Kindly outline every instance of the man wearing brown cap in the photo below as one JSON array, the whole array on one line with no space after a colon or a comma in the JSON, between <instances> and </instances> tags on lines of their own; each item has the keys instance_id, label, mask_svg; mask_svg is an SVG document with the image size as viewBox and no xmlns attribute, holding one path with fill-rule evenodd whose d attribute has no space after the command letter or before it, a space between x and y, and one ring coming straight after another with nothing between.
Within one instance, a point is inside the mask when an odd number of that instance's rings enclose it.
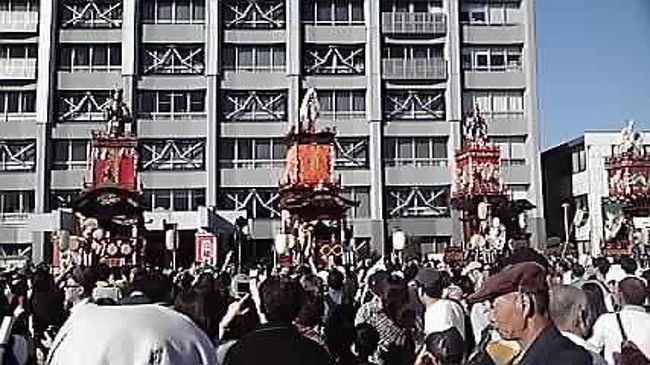
<instances>
[{"instance_id":1,"label":"man wearing brown cap","mask_svg":"<svg viewBox=\"0 0 650 365\"><path fill-rule=\"evenodd\" d=\"M551 320L548 312L549 302L549 289L546 279L546 270L537 263L525 262L510 266L498 273L488 278L483 288L467 299L472 303L490 301L490 320L502 339L516 341L520 344L522 351L512 363L520 365L557 365L562 364L583 365L591 365L592 361L589 353L566 338L562 336Z\"/></svg>"}]
</instances>

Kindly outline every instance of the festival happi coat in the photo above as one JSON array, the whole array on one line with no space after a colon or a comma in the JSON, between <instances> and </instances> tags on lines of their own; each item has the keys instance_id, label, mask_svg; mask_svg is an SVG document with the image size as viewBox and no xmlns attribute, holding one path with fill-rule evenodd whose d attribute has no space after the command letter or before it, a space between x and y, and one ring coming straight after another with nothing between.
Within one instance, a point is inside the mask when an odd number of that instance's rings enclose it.
<instances>
[{"instance_id":1,"label":"festival happi coat","mask_svg":"<svg viewBox=\"0 0 650 365\"><path fill-rule=\"evenodd\" d=\"M281 263L313 261L317 266L326 266L351 260L348 248L351 237L351 227L347 220L347 211L359 204L344 197L340 184L335 178L334 173L335 150L334 145L336 136L335 131L327 128L317 132L316 125L320 108L315 90L309 88L301 104L299 120L292 124L286 138L287 148L285 167L279 189L281 217L280 235L276 239L276 252Z\"/></svg>"},{"instance_id":2,"label":"festival happi coat","mask_svg":"<svg viewBox=\"0 0 650 365\"><path fill-rule=\"evenodd\" d=\"M634 121L629 121L626 127L622 129L620 136L620 143L613 148L612 154L605 162L608 179L608 196L603 201L605 240L606 244L605 250L608 255L615 256L632 253L632 246L634 230L633 217L647 217L650 213L650 157L644 149L642 135L634 130Z\"/></svg>"}]
</instances>

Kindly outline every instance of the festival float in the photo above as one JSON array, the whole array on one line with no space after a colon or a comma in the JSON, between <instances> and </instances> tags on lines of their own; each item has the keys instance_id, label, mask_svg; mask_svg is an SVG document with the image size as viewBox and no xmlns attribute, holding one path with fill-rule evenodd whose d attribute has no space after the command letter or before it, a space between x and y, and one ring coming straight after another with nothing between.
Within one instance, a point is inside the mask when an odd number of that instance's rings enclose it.
<instances>
[{"instance_id":1,"label":"festival float","mask_svg":"<svg viewBox=\"0 0 650 365\"><path fill-rule=\"evenodd\" d=\"M498 147L488 143L488 124L477 108L465 117L463 128L463 143L461 149L455 154L455 168L453 177L451 206L459 212L463 227L464 256L468 260L477 260L488 263L492 263L512 249L509 243L514 240L528 239L530 234L526 233L525 211L534 207L527 200L513 202L501 178L501 155Z\"/></svg>"},{"instance_id":2,"label":"festival float","mask_svg":"<svg viewBox=\"0 0 650 365\"><path fill-rule=\"evenodd\" d=\"M352 234L352 229L347 219L347 213L350 208L357 206L356 202L343 197L340 182L335 179L334 168L336 131L328 128L317 131L316 126L320 108L315 90L309 89L303 99L298 120L292 124L286 137L287 149L283 174L279 186L279 208L281 212L281 222L280 233L276 236L275 249L276 258L281 265L298 264L312 262L320 268L353 261L349 245Z\"/></svg>"},{"instance_id":3,"label":"festival float","mask_svg":"<svg viewBox=\"0 0 650 365\"><path fill-rule=\"evenodd\" d=\"M621 142L613 148L612 155L606 159L605 163L608 179L608 197L603 198L605 245L605 253L609 256L632 255L635 230L634 223L634 217L650 217L650 157L646 152L644 148L641 134L634 130L634 124L631 120L626 127L621 130Z\"/></svg>"},{"instance_id":4,"label":"festival float","mask_svg":"<svg viewBox=\"0 0 650 365\"><path fill-rule=\"evenodd\" d=\"M143 214L145 209L137 172L138 162L137 139L131 131L131 113L123 101L121 91L116 89L105 110L106 130L93 131L91 143L91 153L83 193L71 204L77 223L75 231L55 236L54 265L81 264L89 266L101 262L111 266L135 265L144 261L145 251Z\"/></svg>"}]
</instances>

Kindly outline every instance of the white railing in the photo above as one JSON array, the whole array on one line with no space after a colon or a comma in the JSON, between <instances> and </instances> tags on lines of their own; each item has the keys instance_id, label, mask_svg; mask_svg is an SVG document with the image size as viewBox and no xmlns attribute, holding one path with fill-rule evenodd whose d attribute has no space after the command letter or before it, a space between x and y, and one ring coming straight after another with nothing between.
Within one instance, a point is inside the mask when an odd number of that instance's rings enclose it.
<instances>
[{"instance_id":1,"label":"white railing","mask_svg":"<svg viewBox=\"0 0 650 365\"><path fill-rule=\"evenodd\" d=\"M444 13L406 12L386 12L382 14L382 29L384 33L397 34L437 34L442 35L446 34L447 28L446 16Z\"/></svg>"},{"instance_id":2,"label":"white railing","mask_svg":"<svg viewBox=\"0 0 650 365\"><path fill-rule=\"evenodd\" d=\"M447 72L446 61L442 58L420 58L402 59L391 58L382 60L384 77L390 79L404 79L415 80L419 79L432 80L443 80L447 78Z\"/></svg>"},{"instance_id":3,"label":"white railing","mask_svg":"<svg viewBox=\"0 0 650 365\"><path fill-rule=\"evenodd\" d=\"M394 158L385 160L385 164L388 166L393 167L409 166L420 167L432 166L445 167L448 165L448 158Z\"/></svg>"},{"instance_id":4,"label":"white railing","mask_svg":"<svg viewBox=\"0 0 650 365\"><path fill-rule=\"evenodd\" d=\"M38 12L28 11L0 11L0 32L21 32L19 33L37 32L38 28Z\"/></svg>"},{"instance_id":5,"label":"white railing","mask_svg":"<svg viewBox=\"0 0 650 365\"><path fill-rule=\"evenodd\" d=\"M149 113L140 113L139 117L140 119L156 121L174 121L199 120L207 118L207 112L151 112Z\"/></svg>"},{"instance_id":6,"label":"white railing","mask_svg":"<svg viewBox=\"0 0 650 365\"><path fill-rule=\"evenodd\" d=\"M27 58L25 59L10 59L0 59L0 79L35 79L36 75L36 59Z\"/></svg>"},{"instance_id":7,"label":"white railing","mask_svg":"<svg viewBox=\"0 0 650 365\"><path fill-rule=\"evenodd\" d=\"M285 161L281 159L258 159L254 160L243 160L221 161L219 165L223 168L236 169L245 169L268 168L275 168L284 167Z\"/></svg>"},{"instance_id":8,"label":"white railing","mask_svg":"<svg viewBox=\"0 0 650 365\"><path fill-rule=\"evenodd\" d=\"M14 122L31 121L35 121L36 119L36 113L34 112L24 112L22 113L0 113L0 122Z\"/></svg>"}]
</instances>

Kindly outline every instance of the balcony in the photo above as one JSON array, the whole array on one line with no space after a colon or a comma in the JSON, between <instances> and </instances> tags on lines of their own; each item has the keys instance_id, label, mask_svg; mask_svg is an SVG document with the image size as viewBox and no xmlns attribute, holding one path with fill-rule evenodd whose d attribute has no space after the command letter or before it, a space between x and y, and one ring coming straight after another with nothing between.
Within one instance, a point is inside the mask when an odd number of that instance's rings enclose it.
<instances>
[{"instance_id":1,"label":"balcony","mask_svg":"<svg viewBox=\"0 0 650 365\"><path fill-rule=\"evenodd\" d=\"M18 58L14 59L0 59L0 80L13 80L17 79L22 80L30 80L36 78L36 59L21 59Z\"/></svg>"},{"instance_id":2,"label":"balcony","mask_svg":"<svg viewBox=\"0 0 650 365\"><path fill-rule=\"evenodd\" d=\"M406 59L398 58L400 59L383 59L383 77L386 79L417 80L445 80L447 77L447 67L446 62L443 58L433 59L424 58Z\"/></svg>"},{"instance_id":3,"label":"balcony","mask_svg":"<svg viewBox=\"0 0 650 365\"><path fill-rule=\"evenodd\" d=\"M430 35L445 35L447 30L446 16L444 13L404 12L384 12L382 15L382 32L388 34L421 35L425 34Z\"/></svg>"},{"instance_id":4,"label":"balcony","mask_svg":"<svg viewBox=\"0 0 650 365\"><path fill-rule=\"evenodd\" d=\"M28 11L0 11L0 32L5 33L35 33L38 29L38 12Z\"/></svg>"}]
</instances>

